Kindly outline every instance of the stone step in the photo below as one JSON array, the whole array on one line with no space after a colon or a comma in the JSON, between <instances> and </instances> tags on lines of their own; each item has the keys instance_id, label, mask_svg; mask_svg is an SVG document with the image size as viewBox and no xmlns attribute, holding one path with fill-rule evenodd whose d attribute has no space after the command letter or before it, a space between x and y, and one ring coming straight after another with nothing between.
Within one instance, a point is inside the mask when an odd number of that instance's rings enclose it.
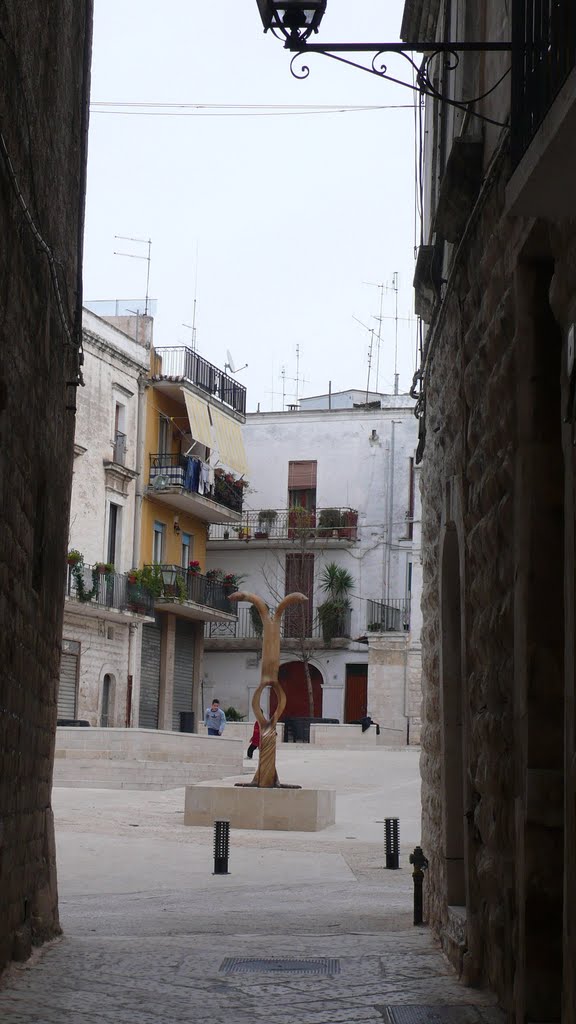
<instances>
[{"instance_id":1,"label":"stone step","mask_svg":"<svg viewBox=\"0 0 576 1024\"><path fill-rule=\"evenodd\" d=\"M243 768L220 763L193 764L182 762L120 760L116 759L110 760L91 758L75 758L68 760L59 758L55 763L53 785L57 787L84 788L115 788L139 790L148 789L164 789L177 788L208 780L219 779L242 772Z\"/></svg>"}]
</instances>

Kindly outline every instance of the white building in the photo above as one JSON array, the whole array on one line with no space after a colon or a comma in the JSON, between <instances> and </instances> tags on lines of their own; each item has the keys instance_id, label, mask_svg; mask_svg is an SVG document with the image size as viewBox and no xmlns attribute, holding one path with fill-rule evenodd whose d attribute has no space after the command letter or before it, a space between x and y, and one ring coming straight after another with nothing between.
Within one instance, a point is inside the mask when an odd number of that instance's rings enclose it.
<instances>
[{"instance_id":1,"label":"white building","mask_svg":"<svg viewBox=\"0 0 576 1024\"><path fill-rule=\"evenodd\" d=\"M342 722L355 721L368 712L375 720L398 732L399 741L418 740L420 712L420 548L418 490L414 464L418 426L409 395L375 395L353 390L301 400L299 410L248 414L244 431L250 471L241 526L235 531L212 525L208 545L208 566L241 576L243 589L260 593L272 608L284 594L298 588L309 597L304 646L302 630L288 616L282 643L281 677L288 699L285 717L310 715L301 652L307 649L313 684L315 717L332 718ZM250 699L259 681L259 640L248 605L240 606L237 625L210 624L206 629L204 683L206 700L215 694L221 702L251 716ZM354 579L349 616L343 616L335 638L325 641L317 610L328 598L321 586L322 571L331 562L347 570Z\"/></svg>"},{"instance_id":2,"label":"white building","mask_svg":"<svg viewBox=\"0 0 576 1024\"><path fill-rule=\"evenodd\" d=\"M130 588L125 575L134 563L137 435L142 424L144 395L141 384L149 369L150 349L148 341L140 343L85 308L83 312L84 387L78 389L75 441L75 456L68 547L82 553L83 563L69 567L64 620L58 711L59 720L82 718L94 725L124 726L132 723L132 688L139 672L141 638L140 626L146 617L130 610ZM95 568L101 562L102 572Z\"/></svg>"}]
</instances>

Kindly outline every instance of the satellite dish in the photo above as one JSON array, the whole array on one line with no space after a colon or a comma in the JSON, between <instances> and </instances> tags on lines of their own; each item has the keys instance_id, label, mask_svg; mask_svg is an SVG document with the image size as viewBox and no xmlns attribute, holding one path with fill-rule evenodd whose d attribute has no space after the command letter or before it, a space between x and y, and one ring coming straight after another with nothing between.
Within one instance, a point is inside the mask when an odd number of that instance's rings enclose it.
<instances>
[{"instance_id":1,"label":"satellite dish","mask_svg":"<svg viewBox=\"0 0 576 1024\"><path fill-rule=\"evenodd\" d=\"M236 368L232 355L228 349L226 352L226 357L227 361L224 365L224 371L229 370L231 374L237 373L246 368L247 368L248 364L246 364L242 367Z\"/></svg>"}]
</instances>

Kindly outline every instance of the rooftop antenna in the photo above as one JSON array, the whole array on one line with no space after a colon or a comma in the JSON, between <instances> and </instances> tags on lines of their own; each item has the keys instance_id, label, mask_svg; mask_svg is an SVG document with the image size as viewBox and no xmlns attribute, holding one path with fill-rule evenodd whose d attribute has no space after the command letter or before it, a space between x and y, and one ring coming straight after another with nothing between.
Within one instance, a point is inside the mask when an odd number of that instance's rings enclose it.
<instances>
[{"instance_id":1,"label":"rooftop antenna","mask_svg":"<svg viewBox=\"0 0 576 1024\"><path fill-rule=\"evenodd\" d=\"M298 343L296 346L296 374L295 378L290 378L286 377L286 372L284 367L282 368L282 372L284 379L294 382L296 385L296 390L294 396L298 402L299 400L300 384L310 383L304 376L300 377L300 347Z\"/></svg>"},{"instance_id":2,"label":"rooftop antenna","mask_svg":"<svg viewBox=\"0 0 576 1024\"><path fill-rule=\"evenodd\" d=\"M196 344L197 332L196 323L197 301L198 266L198 242L196 248L196 261L195 265L194 288L193 313L192 323L191 325L184 323L181 325L192 331L191 339L192 347L192 351L196 352Z\"/></svg>"},{"instance_id":3,"label":"rooftop antenna","mask_svg":"<svg viewBox=\"0 0 576 1024\"><path fill-rule=\"evenodd\" d=\"M151 262L151 239L142 239L129 236L114 236L116 239L132 241L141 244L147 245L148 249L146 256L136 254L132 254L114 251L115 255L123 256L129 258L134 258L148 261L147 262L146 291L144 316L148 316L150 266Z\"/></svg>"},{"instance_id":4,"label":"rooftop antenna","mask_svg":"<svg viewBox=\"0 0 576 1024\"><path fill-rule=\"evenodd\" d=\"M378 321L377 348L376 351L376 384L375 389L378 394L379 392L379 368L381 348L381 335L383 315L383 299L385 286L384 283L377 284L370 282L364 282L364 284L378 288L380 292L380 303Z\"/></svg>"},{"instance_id":5,"label":"rooftop antenna","mask_svg":"<svg viewBox=\"0 0 576 1024\"><path fill-rule=\"evenodd\" d=\"M370 382L373 349L374 333L374 328L369 327L360 320L360 319L353 315L353 319L363 327L367 331L370 333L370 343L368 353L368 367L366 391L366 403L367 405L369 400Z\"/></svg>"},{"instance_id":6,"label":"rooftop antenna","mask_svg":"<svg viewBox=\"0 0 576 1024\"><path fill-rule=\"evenodd\" d=\"M391 291L395 293L395 338L394 361L394 395L398 395L399 389L399 375L397 371L398 347L398 272L394 272L391 285L386 288L387 291Z\"/></svg>"},{"instance_id":7,"label":"rooftop antenna","mask_svg":"<svg viewBox=\"0 0 576 1024\"><path fill-rule=\"evenodd\" d=\"M248 363L243 366L236 368L231 352L228 349L226 352L226 361L224 365L224 371L229 370L231 374L235 374L248 367Z\"/></svg>"}]
</instances>

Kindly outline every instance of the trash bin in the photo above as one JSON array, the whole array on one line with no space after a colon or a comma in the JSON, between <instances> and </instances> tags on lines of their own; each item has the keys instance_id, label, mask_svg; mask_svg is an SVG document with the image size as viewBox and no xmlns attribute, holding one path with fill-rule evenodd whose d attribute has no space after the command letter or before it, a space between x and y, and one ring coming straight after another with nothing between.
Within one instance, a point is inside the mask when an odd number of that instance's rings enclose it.
<instances>
[{"instance_id":1,"label":"trash bin","mask_svg":"<svg viewBox=\"0 0 576 1024\"><path fill-rule=\"evenodd\" d=\"M195 713L190 711L180 711L180 732L189 733L193 733L195 728Z\"/></svg>"}]
</instances>

